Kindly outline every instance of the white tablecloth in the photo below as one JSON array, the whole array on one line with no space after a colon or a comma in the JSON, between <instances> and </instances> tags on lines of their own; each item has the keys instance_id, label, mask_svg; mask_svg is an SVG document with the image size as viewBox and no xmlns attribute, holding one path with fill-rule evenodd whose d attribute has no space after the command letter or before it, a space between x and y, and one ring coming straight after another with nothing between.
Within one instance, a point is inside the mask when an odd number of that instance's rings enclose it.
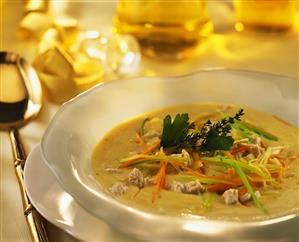
<instances>
[{"instance_id":1,"label":"white tablecloth","mask_svg":"<svg viewBox=\"0 0 299 242\"><path fill-rule=\"evenodd\" d=\"M232 9L224 5L226 1L215 0L210 2L210 14L215 24L215 32L203 48L199 48L195 57L183 61L173 62L168 62L148 59L144 58L142 62L141 75L174 75L183 74L204 68L222 67L260 71L290 76L299 79L299 63L298 52L299 40L298 31L282 34L272 34L247 32L239 33L235 32L232 27L233 20ZM30 241L30 235L23 214L19 189L13 168L11 149L7 133L0 132L0 237L0 241ZM81 26L87 29L93 29L109 33L115 8L115 1L104 0L90 1L58 1L52 1L54 15L66 14L77 18ZM36 47L34 41L19 41L16 36L16 28L23 14L23 0L2 0L1 5L1 50L17 52L30 61L34 59ZM51 118L60 106L46 102L39 116L31 123L20 131L23 138L27 152L31 150L33 146L39 142ZM51 241L55 242L62 241L76 241L76 240L51 224L48 224L48 231Z\"/></svg>"}]
</instances>

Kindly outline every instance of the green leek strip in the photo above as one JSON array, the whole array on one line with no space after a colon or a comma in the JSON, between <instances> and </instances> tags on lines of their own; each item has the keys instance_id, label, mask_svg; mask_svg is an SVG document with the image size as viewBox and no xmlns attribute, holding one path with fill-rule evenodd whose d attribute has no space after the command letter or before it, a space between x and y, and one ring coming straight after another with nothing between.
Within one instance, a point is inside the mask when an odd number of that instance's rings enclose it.
<instances>
[{"instance_id":1,"label":"green leek strip","mask_svg":"<svg viewBox=\"0 0 299 242\"><path fill-rule=\"evenodd\" d=\"M250 141L252 138L253 137L259 136L257 134L249 130L243 126L239 125L235 123L231 125L232 128L237 131L237 133L243 137L244 138L248 138Z\"/></svg>"},{"instance_id":2,"label":"green leek strip","mask_svg":"<svg viewBox=\"0 0 299 242\"><path fill-rule=\"evenodd\" d=\"M270 184L274 186L278 186L278 182L273 178L272 178L270 173L266 166L259 164L254 164L252 163L250 164L236 160L230 159L222 156L219 156L215 157L203 157L200 159L207 161L221 163L229 166L233 166L234 162L235 163L241 167L243 169L247 170L251 173L257 174L258 175L262 178L263 178L265 182L269 182ZM264 170L267 169L267 171Z\"/></svg>"},{"instance_id":3,"label":"green leek strip","mask_svg":"<svg viewBox=\"0 0 299 242\"><path fill-rule=\"evenodd\" d=\"M244 121L238 121L237 124L239 124L245 127L249 130L269 140L274 141L278 141L278 137L275 136L264 130L263 129L256 126L248 122Z\"/></svg>"},{"instance_id":4,"label":"green leek strip","mask_svg":"<svg viewBox=\"0 0 299 242\"><path fill-rule=\"evenodd\" d=\"M120 163L125 163L131 160L136 160L130 165L135 165L141 163L147 163L160 162L161 160L165 161L174 162L184 163L188 162L188 158L184 157L179 157L163 155L164 154L153 155L139 154L137 155L136 155L119 160Z\"/></svg>"},{"instance_id":5,"label":"green leek strip","mask_svg":"<svg viewBox=\"0 0 299 242\"><path fill-rule=\"evenodd\" d=\"M240 121L236 121L230 126L234 129L243 137L246 138L250 138L253 136L260 136L272 141L277 141L279 140L278 137L277 137L262 129L248 122L242 120ZM222 112L219 113L225 118L226 118L230 117L226 114Z\"/></svg>"},{"instance_id":6,"label":"green leek strip","mask_svg":"<svg viewBox=\"0 0 299 242\"><path fill-rule=\"evenodd\" d=\"M283 148L284 150L285 146L278 146L274 147L268 147L259 160L259 163L263 164L267 164L269 159L273 154L274 152L278 151L280 152Z\"/></svg>"},{"instance_id":7,"label":"green leek strip","mask_svg":"<svg viewBox=\"0 0 299 242\"><path fill-rule=\"evenodd\" d=\"M235 162L232 166L236 171L240 177L243 182L243 183L247 190L249 192L253 199L257 207L263 211L265 213L267 213L267 211L266 209L258 198L253 190L253 189L248 181L248 180L244 172L240 166Z\"/></svg>"},{"instance_id":8,"label":"green leek strip","mask_svg":"<svg viewBox=\"0 0 299 242\"><path fill-rule=\"evenodd\" d=\"M209 211L210 211L213 205L214 200L215 202L216 197L215 193L205 193L201 196L202 200L202 206L204 210Z\"/></svg>"},{"instance_id":9,"label":"green leek strip","mask_svg":"<svg viewBox=\"0 0 299 242\"><path fill-rule=\"evenodd\" d=\"M279 172L282 168L282 166L277 164L266 164L264 165L266 169L270 172Z\"/></svg>"},{"instance_id":10,"label":"green leek strip","mask_svg":"<svg viewBox=\"0 0 299 242\"><path fill-rule=\"evenodd\" d=\"M266 173L262 171L258 165L252 164L250 164L236 160L235 160L220 156L216 156L218 157L202 157L201 159L205 161L215 162L219 163L223 163L227 165L231 166L235 163L237 163L240 167L249 171L252 173L254 173L265 179L273 180L273 178Z\"/></svg>"},{"instance_id":11,"label":"green leek strip","mask_svg":"<svg viewBox=\"0 0 299 242\"><path fill-rule=\"evenodd\" d=\"M151 119L147 118L145 119L144 119L141 125L140 130L140 135L143 136L145 131L144 128L144 127L146 123L147 122Z\"/></svg>"},{"instance_id":12,"label":"green leek strip","mask_svg":"<svg viewBox=\"0 0 299 242\"><path fill-rule=\"evenodd\" d=\"M150 163L154 163L158 162L156 163L160 162L160 160L152 159L140 159L136 160L129 165L130 166L134 166L145 163L149 164Z\"/></svg>"},{"instance_id":13,"label":"green leek strip","mask_svg":"<svg viewBox=\"0 0 299 242\"><path fill-rule=\"evenodd\" d=\"M178 174L176 175L168 175L168 178L171 179L178 181L182 180L185 181L199 181L201 183L210 185L215 184L221 183L226 184L230 184L234 185L236 184L223 179L213 178L207 177L203 177L188 175L182 174Z\"/></svg>"}]
</instances>

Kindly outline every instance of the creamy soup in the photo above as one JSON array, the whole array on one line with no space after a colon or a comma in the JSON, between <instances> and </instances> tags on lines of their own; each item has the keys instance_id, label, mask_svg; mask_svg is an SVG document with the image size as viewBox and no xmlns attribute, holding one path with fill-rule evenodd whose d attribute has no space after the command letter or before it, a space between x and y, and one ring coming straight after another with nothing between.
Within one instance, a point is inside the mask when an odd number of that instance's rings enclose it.
<instances>
[{"instance_id":1,"label":"creamy soup","mask_svg":"<svg viewBox=\"0 0 299 242\"><path fill-rule=\"evenodd\" d=\"M94 175L99 185L110 195L122 203L134 208L149 212L179 216L195 215L214 219L237 220L260 220L283 215L298 211L299 206L298 129L277 117L248 107L226 106L218 104L193 104L168 107L143 114L120 124L107 133L103 139L99 141L93 155L93 167Z\"/></svg>"}]
</instances>

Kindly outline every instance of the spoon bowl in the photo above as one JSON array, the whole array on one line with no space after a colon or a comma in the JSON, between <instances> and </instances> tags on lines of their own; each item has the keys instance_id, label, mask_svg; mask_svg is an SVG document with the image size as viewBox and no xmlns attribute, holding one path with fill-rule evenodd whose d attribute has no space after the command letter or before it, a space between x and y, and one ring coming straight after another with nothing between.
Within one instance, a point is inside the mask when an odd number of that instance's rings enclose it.
<instances>
[{"instance_id":1,"label":"spoon bowl","mask_svg":"<svg viewBox=\"0 0 299 242\"><path fill-rule=\"evenodd\" d=\"M38 77L32 66L23 58L15 53L7 52L0 52L0 67L1 72L0 85L1 89L0 96L0 130L8 130L12 128L20 128L38 114L42 106L42 88Z\"/></svg>"}]
</instances>

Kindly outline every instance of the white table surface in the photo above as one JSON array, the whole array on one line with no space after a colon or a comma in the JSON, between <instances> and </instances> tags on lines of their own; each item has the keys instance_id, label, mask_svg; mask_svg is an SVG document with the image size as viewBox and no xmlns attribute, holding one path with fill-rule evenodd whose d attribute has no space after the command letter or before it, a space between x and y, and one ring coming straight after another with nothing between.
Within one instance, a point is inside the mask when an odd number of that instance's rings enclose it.
<instances>
[{"instance_id":1,"label":"white table surface","mask_svg":"<svg viewBox=\"0 0 299 242\"><path fill-rule=\"evenodd\" d=\"M215 24L215 32L203 48L198 48L195 57L182 61L172 62L144 59L142 60L141 75L176 75L183 74L204 68L223 67L237 69L246 69L290 76L299 79L299 41L298 28L294 32L282 34L271 34L247 32L237 33L232 28L233 19L232 10L225 5L223 0L210 1L210 14ZM11 148L7 133L0 132L0 241L31 241L23 213L18 185L13 168ZM72 3L68 0L60 1L52 1L54 15L67 14L78 19L81 26L86 29L92 29L109 33L115 8L115 1L104 0L84 1L77 0ZM19 53L31 62L36 54L36 44L32 41L22 41L16 38L16 29L23 13L23 0L2 0L1 7L0 49ZM22 129L21 132L27 153L39 142L51 118L60 106L46 102L39 116L31 123ZM48 222L47 228L50 240L54 242L65 241L78 241Z\"/></svg>"}]
</instances>

